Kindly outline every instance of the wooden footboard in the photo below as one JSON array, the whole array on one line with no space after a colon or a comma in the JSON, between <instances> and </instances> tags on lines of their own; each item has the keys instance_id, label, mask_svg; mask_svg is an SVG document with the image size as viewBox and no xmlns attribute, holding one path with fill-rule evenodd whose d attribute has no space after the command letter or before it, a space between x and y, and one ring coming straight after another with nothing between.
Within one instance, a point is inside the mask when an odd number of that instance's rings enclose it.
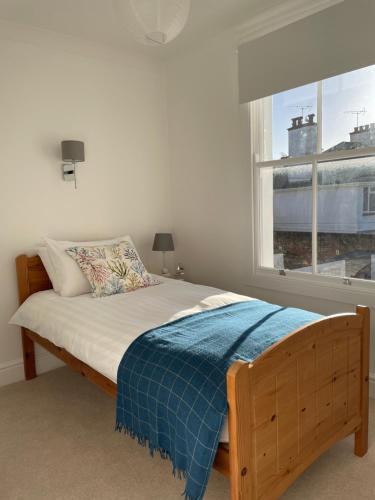
<instances>
[{"instance_id":1,"label":"wooden footboard","mask_svg":"<svg viewBox=\"0 0 375 500\"><path fill-rule=\"evenodd\" d=\"M271 347L252 364L239 361L233 364L228 371L227 377L229 414L229 446L220 444L216 457L214 467L231 479L231 500L277 499L300 474L334 443L350 434L355 432L355 453L362 457L367 451L369 367L369 309L358 305L356 314L347 314L328 317L300 329ZM116 396L117 388L115 384L69 353L29 330L23 328L22 332L25 373L26 380L36 376L34 349L35 341L112 396ZM51 284L39 257L29 257L22 255L16 259L20 304L33 293L51 288Z\"/></svg>"},{"instance_id":2,"label":"wooden footboard","mask_svg":"<svg viewBox=\"0 0 375 500\"><path fill-rule=\"evenodd\" d=\"M350 434L355 432L355 453L361 457L367 450L369 367L369 308L359 306L356 314L345 314L326 318L300 329L270 348L252 364L238 361L228 370L229 435L230 443L229 448L231 491L231 500L277 499L300 474L334 443Z\"/></svg>"}]
</instances>

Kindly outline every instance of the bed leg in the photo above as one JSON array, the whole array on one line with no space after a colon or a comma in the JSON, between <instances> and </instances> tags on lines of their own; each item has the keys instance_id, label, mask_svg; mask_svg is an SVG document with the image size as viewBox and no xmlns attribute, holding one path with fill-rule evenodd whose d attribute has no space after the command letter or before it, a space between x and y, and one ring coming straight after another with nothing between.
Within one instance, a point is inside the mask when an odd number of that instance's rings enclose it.
<instances>
[{"instance_id":1,"label":"bed leg","mask_svg":"<svg viewBox=\"0 0 375 500\"><path fill-rule=\"evenodd\" d=\"M27 336L26 332L23 328L21 329L23 353L24 369L25 379L28 380L35 378L37 375L36 371L35 358L34 342Z\"/></svg>"},{"instance_id":2,"label":"bed leg","mask_svg":"<svg viewBox=\"0 0 375 500\"><path fill-rule=\"evenodd\" d=\"M355 454L360 457L364 456L367 452L368 448L368 425L369 403L369 358L370 336L370 312L368 307L358 306L356 312L363 317L363 322L361 352L361 363L360 410L362 422L359 430L355 434Z\"/></svg>"}]
</instances>

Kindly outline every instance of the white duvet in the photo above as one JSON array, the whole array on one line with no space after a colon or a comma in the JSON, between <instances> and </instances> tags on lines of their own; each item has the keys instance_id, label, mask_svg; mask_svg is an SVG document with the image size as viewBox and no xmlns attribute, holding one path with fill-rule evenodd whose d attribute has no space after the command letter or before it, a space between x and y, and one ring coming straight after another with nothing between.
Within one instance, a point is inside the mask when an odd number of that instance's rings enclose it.
<instances>
[{"instance_id":1,"label":"white duvet","mask_svg":"<svg viewBox=\"0 0 375 500\"><path fill-rule=\"evenodd\" d=\"M233 303L252 299L248 297L209 287L163 278L161 284L133 292L101 298L92 298L90 294L73 297L61 297L52 290L37 293L30 296L11 318L10 323L25 327L46 338L56 345L63 348L99 372L113 381L117 382L117 370L124 353L134 339L146 331L183 316ZM226 427L221 437L221 441L228 441Z\"/></svg>"}]
</instances>

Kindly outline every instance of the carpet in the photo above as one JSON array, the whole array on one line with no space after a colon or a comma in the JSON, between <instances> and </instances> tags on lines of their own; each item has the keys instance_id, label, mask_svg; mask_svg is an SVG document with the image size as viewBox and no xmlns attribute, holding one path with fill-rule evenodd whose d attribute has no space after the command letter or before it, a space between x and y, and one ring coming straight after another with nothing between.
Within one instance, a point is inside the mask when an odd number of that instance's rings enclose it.
<instances>
[{"instance_id":1,"label":"carpet","mask_svg":"<svg viewBox=\"0 0 375 500\"><path fill-rule=\"evenodd\" d=\"M79 375L64 367L42 375L32 381L21 382L0 388L0 500L179 500L185 484L172 476L170 463L155 456L152 460L147 450L128 437L114 432L115 414L115 400L107 396ZM286 500L330 500L375 499L375 401L371 399L370 430L370 451L362 460L353 454L353 437L349 438L337 444L327 452L304 473L282 498ZM229 482L217 472L212 471L205 500L229 500Z\"/></svg>"}]
</instances>

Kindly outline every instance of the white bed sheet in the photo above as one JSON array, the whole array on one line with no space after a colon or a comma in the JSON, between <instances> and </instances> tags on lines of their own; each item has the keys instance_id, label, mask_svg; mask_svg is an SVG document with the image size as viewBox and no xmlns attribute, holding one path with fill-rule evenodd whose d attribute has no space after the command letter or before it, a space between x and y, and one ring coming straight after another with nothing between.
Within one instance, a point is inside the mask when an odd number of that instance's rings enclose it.
<instances>
[{"instance_id":1,"label":"white bed sheet","mask_svg":"<svg viewBox=\"0 0 375 500\"><path fill-rule=\"evenodd\" d=\"M162 284L131 292L102 298L92 298L90 294L73 297L61 297L52 290L37 293L30 296L11 318L10 323L25 327L39 334L70 353L113 381L117 382L117 370L124 353L134 339L146 331L162 324L190 314L246 300L252 300L251 298L214 288L166 278L162 278ZM221 441L228 442L227 424L222 433Z\"/></svg>"}]
</instances>

